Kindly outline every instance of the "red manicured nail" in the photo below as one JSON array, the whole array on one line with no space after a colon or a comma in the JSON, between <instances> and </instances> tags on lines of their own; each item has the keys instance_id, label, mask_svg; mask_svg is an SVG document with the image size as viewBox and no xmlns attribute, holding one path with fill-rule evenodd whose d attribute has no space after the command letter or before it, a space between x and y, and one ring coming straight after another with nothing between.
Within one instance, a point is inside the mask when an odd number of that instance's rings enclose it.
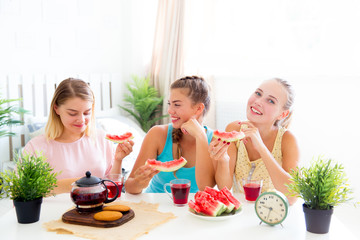
<instances>
[{"instance_id":1,"label":"red manicured nail","mask_svg":"<svg viewBox=\"0 0 360 240\"><path fill-rule=\"evenodd\" d=\"M221 138L218 138L218 141L221 141Z\"/></svg>"},{"instance_id":2,"label":"red manicured nail","mask_svg":"<svg viewBox=\"0 0 360 240\"><path fill-rule=\"evenodd\" d=\"M223 141L224 145L226 142L227 141Z\"/></svg>"},{"instance_id":3,"label":"red manicured nail","mask_svg":"<svg viewBox=\"0 0 360 240\"><path fill-rule=\"evenodd\" d=\"M227 142L227 145L230 145L230 142Z\"/></svg>"}]
</instances>

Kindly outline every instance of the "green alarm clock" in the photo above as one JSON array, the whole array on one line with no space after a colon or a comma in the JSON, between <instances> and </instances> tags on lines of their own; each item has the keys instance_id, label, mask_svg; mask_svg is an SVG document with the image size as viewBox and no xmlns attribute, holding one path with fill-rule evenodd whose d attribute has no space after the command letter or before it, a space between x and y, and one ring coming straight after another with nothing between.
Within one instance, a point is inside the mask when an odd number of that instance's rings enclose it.
<instances>
[{"instance_id":1,"label":"green alarm clock","mask_svg":"<svg viewBox=\"0 0 360 240\"><path fill-rule=\"evenodd\" d=\"M274 189L265 192L260 195L257 199L255 203L255 211L257 215L261 220L260 224L263 222L269 225L273 226L279 224L282 226L281 223L287 218L289 208L289 204L288 200L284 194Z\"/></svg>"}]
</instances>

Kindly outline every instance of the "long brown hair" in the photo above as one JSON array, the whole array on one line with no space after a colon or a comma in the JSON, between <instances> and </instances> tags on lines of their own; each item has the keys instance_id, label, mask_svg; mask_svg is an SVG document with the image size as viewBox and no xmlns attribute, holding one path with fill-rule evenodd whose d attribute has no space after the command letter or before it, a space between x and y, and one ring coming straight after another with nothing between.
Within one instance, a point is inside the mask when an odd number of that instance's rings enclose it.
<instances>
[{"instance_id":1,"label":"long brown hair","mask_svg":"<svg viewBox=\"0 0 360 240\"><path fill-rule=\"evenodd\" d=\"M201 77L197 76L187 76L177 80L171 84L170 89L188 89L188 96L191 100L193 104L202 103L204 104L203 117L207 113L210 107L210 88L206 81ZM173 129L172 136L174 144L175 143L179 142L183 134L181 130L182 129Z\"/></svg>"},{"instance_id":2,"label":"long brown hair","mask_svg":"<svg viewBox=\"0 0 360 240\"><path fill-rule=\"evenodd\" d=\"M95 98L93 93L88 84L82 80L73 78L69 78L64 80L59 84L54 93L52 101L50 107L50 112L48 120L45 129L45 135L47 139L55 139L61 136L64 130L64 126L61 121L60 116L56 114L54 107L55 105L59 106L63 104L68 100L75 97L78 97L84 100L92 102L92 113L90 122L85 130L85 134L88 136L93 136L95 133L95 116L94 112L95 106Z\"/></svg>"}]
</instances>

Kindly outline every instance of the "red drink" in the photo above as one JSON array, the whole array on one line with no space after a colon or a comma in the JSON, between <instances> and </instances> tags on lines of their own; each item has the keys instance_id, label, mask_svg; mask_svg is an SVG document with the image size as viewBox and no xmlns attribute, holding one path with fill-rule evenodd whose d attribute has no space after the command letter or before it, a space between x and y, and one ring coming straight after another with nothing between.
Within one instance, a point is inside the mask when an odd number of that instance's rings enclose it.
<instances>
[{"instance_id":1,"label":"red drink","mask_svg":"<svg viewBox=\"0 0 360 240\"><path fill-rule=\"evenodd\" d=\"M121 182L114 181L117 185L116 187L113 183L109 182L105 182L106 186L108 190L108 198L112 198L115 197L117 189L118 187L119 191L118 197L122 196L121 195L121 192L123 187L123 183Z\"/></svg>"},{"instance_id":2,"label":"red drink","mask_svg":"<svg viewBox=\"0 0 360 240\"><path fill-rule=\"evenodd\" d=\"M97 193L81 193L81 191L77 189L76 189L72 192L71 193L71 197L73 201L76 205L96 205L102 203L106 200L106 192L105 190L101 192Z\"/></svg>"},{"instance_id":3,"label":"red drink","mask_svg":"<svg viewBox=\"0 0 360 240\"><path fill-rule=\"evenodd\" d=\"M171 190L173 198L174 204L187 204L189 191L190 191L190 185L188 184L172 184L171 186Z\"/></svg>"},{"instance_id":4,"label":"red drink","mask_svg":"<svg viewBox=\"0 0 360 240\"><path fill-rule=\"evenodd\" d=\"M261 189L261 188L260 184L254 183L248 183L243 186L245 194L245 196L246 200L251 201L256 201L256 200L260 193Z\"/></svg>"}]
</instances>

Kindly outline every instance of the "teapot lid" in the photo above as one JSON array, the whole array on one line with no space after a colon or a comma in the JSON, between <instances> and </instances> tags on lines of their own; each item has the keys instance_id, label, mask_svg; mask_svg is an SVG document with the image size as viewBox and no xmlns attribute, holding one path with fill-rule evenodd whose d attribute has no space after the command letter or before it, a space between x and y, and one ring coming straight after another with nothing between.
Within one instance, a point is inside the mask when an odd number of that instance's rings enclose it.
<instances>
[{"instance_id":1,"label":"teapot lid","mask_svg":"<svg viewBox=\"0 0 360 240\"><path fill-rule=\"evenodd\" d=\"M95 176L91 176L91 172L89 171L88 171L84 174L87 176L83 177L75 182L78 186L82 187L86 187L87 186L99 184L101 181L101 179Z\"/></svg>"}]
</instances>

